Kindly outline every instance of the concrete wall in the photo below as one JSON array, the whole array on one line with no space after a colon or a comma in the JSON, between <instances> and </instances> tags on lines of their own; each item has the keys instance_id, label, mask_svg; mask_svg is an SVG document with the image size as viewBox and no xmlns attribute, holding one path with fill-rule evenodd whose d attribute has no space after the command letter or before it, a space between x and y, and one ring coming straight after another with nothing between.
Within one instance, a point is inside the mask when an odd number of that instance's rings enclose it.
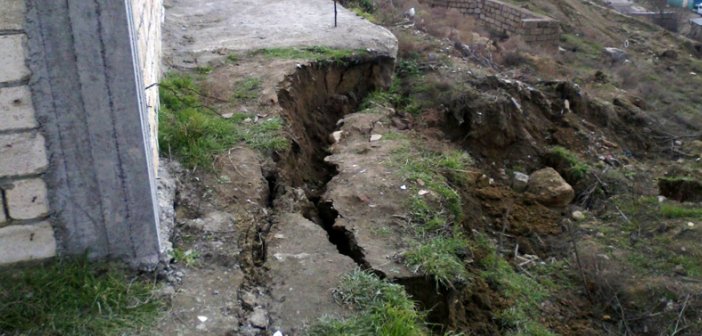
<instances>
[{"instance_id":1,"label":"concrete wall","mask_svg":"<svg viewBox=\"0 0 702 336\"><path fill-rule=\"evenodd\" d=\"M56 254L56 242L53 229L48 220L50 214L47 195L47 188L44 178L48 163L44 137L40 131L29 85L31 73L25 62L28 56L27 37L25 30L25 0L0 0L0 241L0 263L51 257Z\"/></svg>"},{"instance_id":2,"label":"concrete wall","mask_svg":"<svg viewBox=\"0 0 702 336\"><path fill-rule=\"evenodd\" d=\"M474 16L491 28L509 35L517 35L522 37L525 41L530 43L557 44L560 38L560 27L558 22L550 18L539 15L518 7L495 0L426 0L430 5L439 7L456 8L464 14Z\"/></svg>"},{"instance_id":3,"label":"concrete wall","mask_svg":"<svg viewBox=\"0 0 702 336\"><path fill-rule=\"evenodd\" d=\"M145 86L157 82L160 74L160 26L163 15L162 0L100 0L90 1L0 0L0 264L51 257L60 254L123 259L136 264L152 264L158 261L161 250L158 231L158 215L155 180L156 164L156 112L158 108L158 91L155 87L147 91Z\"/></svg>"}]
</instances>

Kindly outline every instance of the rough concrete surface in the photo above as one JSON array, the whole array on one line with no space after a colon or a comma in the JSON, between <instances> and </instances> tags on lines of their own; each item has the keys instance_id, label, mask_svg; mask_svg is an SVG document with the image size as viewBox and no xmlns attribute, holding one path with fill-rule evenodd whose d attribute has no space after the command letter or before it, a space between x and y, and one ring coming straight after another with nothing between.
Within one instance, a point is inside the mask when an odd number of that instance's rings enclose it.
<instances>
[{"instance_id":1,"label":"rough concrete surface","mask_svg":"<svg viewBox=\"0 0 702 336\"><path fill-rule=\"evenodd\" d=\"M329 0L247 0L238 1L222 0L167 0L164 33L165 43L164 47L165 61L174 66L193 66L211 59L217 55L226 56L226 51L239 51L281 47L312 46L324 46L347 49L371 49L394 57L397 52L397 41L393 34L386 29L375 25L338 6L338 27L333 27L333 2Z\"/></svg>"},{"instance_id":2,"label":"rough concrete surface","mask_svg":"<svg viewBox=\"0 0 702 336\"><path fill-rule=\"evenodd\" d=\"M136 264L145 263L152 264L158 261L159 251L156 189L143 94L144 88L134 55L133 29L127 6L129 2L108 0L86 1L81 0L53 1L28 0L26 32L29 58L27 62L33 73L30 85L37 117L42 127L51 161L45 179L48 187L50 204L57 210L53 219L62 254L83 254L87 250L90 257L108 257L127 260Z\"/></svg>"},{"instance_id":3,"label":"rough concrete surface","mask_svg":"<svg viewBox=\"0 0 702 336\"><path fill-rule=\"evenodd\" d=\"M343 307L335 303L330 290L338 285L341 276L355 269L356 265L351 258L340 254L335 247L328 241L326 232L318 225L297 214L288 213L281 215L271 236L272 240L269 249L270 256L267 263L270 268L271 284L271 294L274 301L270 310L274 321L274 328L286 334L297 335L306 322L313 322L322 314L341 316L348 313Z\"/></svg>"},{"instance_id":4,"label":"rough concrete surface","mask_svg":"<svg viewBox=\"0 0 702 336\"><path fill-rule=\"evenodd\" d=\"M157 189L159 212L159 235L162 257L167 256L172 248L171 237L175 223L175 198L177 186L176 180L173 174L181 170L180 165L175 161L170 161L164 158L158 168Z\"/></svg>"}]
</instances>

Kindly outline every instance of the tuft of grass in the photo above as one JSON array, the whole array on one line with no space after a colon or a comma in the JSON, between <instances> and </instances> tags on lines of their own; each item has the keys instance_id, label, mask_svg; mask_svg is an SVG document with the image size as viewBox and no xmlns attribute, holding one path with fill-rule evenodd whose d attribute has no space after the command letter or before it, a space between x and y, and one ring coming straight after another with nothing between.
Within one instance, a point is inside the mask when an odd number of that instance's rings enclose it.
<instances>
[{"instance_id":1,"label":"tuft of grass","mask_svg":"<svg viewBox=\"0 0 702 336\"><path fill-rule=\"evenodd\" d=\"M358 7L354 7L349 9L358 16L363 18L370 22L377 23L378 21L372 13L366 11L362 8Z\"/></svg>"},{"instance_id":2,"label":"tuft of grass","mask_svg":"<svg viewBox=\"0 0 702 336\"><path fill-rule=\"evenodd\" d=\"M339 319L331 317L323 317L308 329L307 334L311 336L329 336L346 335L371 336L375 335L384 336L419 336L427 334L423 322L423 315L417 311L415 303L409 297L402 286L380 279L375 275L361 270L357 270L344 276L338 288L333 289L333 295L339 303L349 305L357 311L356 315L348 319Z\"/></svg>"},{"instance_id":3,"label":"tuft of grass","mask_svg":"<svg viewBox=\"0 0 702 336\"><path fill-rule=\"evenodd\" d=\"M231 62L232 63L237 63L240 59L239 55L235 53L232 53L227 56L227 61Z\"/></svg>"},{"instance_id":4,"label":"tuft of grass","mask_svg":"<svg viewBox=\"0 0 702 336\"><path fill-rule=\"evenodd\" d=\"M190 250L184 250L177 248L175 248L170 251L170 257L177 263L187 266L191 266L196 265L200 256L196 251Z\"/></svg>"},{"instance_id":5,"label":"tuft of grass","mask_svg":"<svg viewBox=\"0 0 702 336\"><path fill-rule=\"evenodd\" d=\"M211 169L211 164L215 156L225 151L238 142L243 142L261 151L278 151L286 149L288 145L287 139L283 135L283 121L278 116L255 123L245 124L246 115L238 114L230 119L223 118L210 109L204 106L200 98L200 88L192 77L182 74L168 74L160 85L161 107L159 114L159 146L161 150L174 155L185 165L189 168L201 167L207 169ZM234 94L235 99L250 99L257 96L257 89L261 83L258 79L248 79L243 81Z\"/></svg>"},{"instance_id":6,"label":"tuft of grass","mask_svg":"<svg viewBox=\"0 0 702 336\"><path fill-rule=\"evenodd\" d=\"M566 169L566 173L572 180L577 181L581 179L586 176L589 171L589 166L583 162L573 153L567 149L563 147L559 146L555 146L551 149L549 154L555 157L557 161L563 162L568 166Z\"/></svg>"},{"instance_id":7,"label":"tuft of grass","mask_svg":"<svg viewBox=\"0 0 702 336\"><path fill-rule=\"evenodd\" d=\"M195 71L198 73L202 75L206 75L211 73L214 69L212 66L200 66L195 69Z\"/></svg>"},{"instance_id":8,"label":"tuft of grass","mask_svg":"<svg viewBox=\"0 0 702 336\"><path fill-rule=\"evenodd\" d=\"M84 258L72 260L66 259L40 265L30 265L6 269L0 272L0 334L37 335L120 335L136 333L151 326L162 309L163 303L151 296L155 284L131 277L124 269L112 264L100 263L91 264Z\"/></svg>"},{"instance_id":9,"label":"tuft of grass","mask_svg":"<svg viewBox=\"0 0 702 336\"><path fill-rule=\"evenodd\" d=\"M272 117L245 128L243 127L238 130L242 140L253 148L262 151L282 151L288 148L289 144L288 140L282 135L283 125L283 120L279 117Z\"/></svg>"},{"instance_id":10,"label":"tuft of grass","mask_svg":"<svg viewBox=\"0 0 702 336\"><path fill-rule=\"evenodd\" d=\"M670 218L689 218L702 219L702 208L686 207L681 206L672 204L662 204L660 210L661 214L665 217Z\"/></svg>"},{"instance_id":11,"label":"tuft of grass","mask_svg":"<svg viewBox=\"0 0 702 336\"><path fill-rule=\"evenodd\" d=\"M409 140L406 144L392 154L391 163L408 183L411 196L407 199L409 211L416 242L414 247L405 254L405 262L409 267L434 277L437 282L449 287L454 282L465 282L470 280L464 264L459 255L467 253L469 243L451 227L462 222L464 216L461 197L455 186L465 182L465 170L473 161L467 153L455 149L439 153L416 149ZM429 193L422 195L417 194L420 189L426 189Z\"/></svg>"},{"instance_id":12,"label":"tuft of grass","mask_svg":"<svg viewBox=\"0 0 702 336\"><path fill-rule=\"evenodd\" d=\"M236 84L232 98L233 101L238 102L246 102L254 100L258 98L260 92L262 81L258 78L250 77L241 81Z\"/></svg>"},{"instance_id":13,"label":"tuft of grass","mask_svg":"<svg viewBox=\"0 0 702 336\"><path fill-rule=\"evenodd\" d=\"M470 244L463 237L435 237L427 242L419 245L408 251L405 255L405 261L408 266L429 274L433 275L436 281L446 286L450 287L452 283L459 282L465 283L470 280L468 273L462 260L459 256L461 254L466 255Z\"/></svg>"},{"instance_id":14,"label":"tuft of grass","mask_svg":"<svg viewBox=\"0 0 702 336\"><path fill-rule=\"evenodd\" d=\"M340 61L353 56L362 55L368 52L364 50L337 49L321 46L311 46L313 47L295 48L266 48L253 51L249 54L254 55L262 55L267 58L272 59L300 59L317 61L328 60L333 60Z\"/></svg>"},{"instance_id":15,"label":"tuft of grass","mask_svg":"<svg viewBox=\"0 0 702 336\"><path fill-rule=\"evenodd\" d=\"M401 164L400 172L405 179L413 182L420 180L425 183L425 188L434 192L440 196L442 200L441 208L446 208L451 216L446 215L446 222L460 222L463 218L463 214L461 197L451 183L462 182L464 169L471 164L472 160L468 154L461 151L449 151L442 153L424 152L418 153L407 147L397 151L393 155L393 162ZM413 208L412 213L441 212L436 209ZM422 203L413 202L416 207ZM423 221L426 217L419 217Z\"/></svg>"},{"instance_id":16,"label":"tuft of grass","mask_svg":"<svg viewBox=\"0 0 702 336\"><path fill-rule=\"evenodd\" d=\"M539 322L540 311L539 307L549 296L548 290L540 283L526 275L516 272L509 263L496 253L493 245L483 237L478 237L476 241L479 248L489 251L487 255L479 261L484 270L480 276L493 285L505 299L511 302L510 307L497 313L496 317L503 328L507 330L507 335L531 335L556 336Z\"/></svg>"}]
</instances>

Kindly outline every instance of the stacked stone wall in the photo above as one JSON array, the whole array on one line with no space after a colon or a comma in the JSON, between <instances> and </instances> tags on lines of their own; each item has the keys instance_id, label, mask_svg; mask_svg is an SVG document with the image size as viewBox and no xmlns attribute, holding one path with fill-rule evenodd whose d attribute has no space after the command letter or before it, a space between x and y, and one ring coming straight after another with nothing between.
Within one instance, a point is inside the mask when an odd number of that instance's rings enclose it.
<instances>
[{"instance_id":1,"label":"stacked stone wall","mask_svg":"<svg viewBox=\"0 0 702 336\"><path fill-rule=\"evenodd\" d=\"M161 74L161 56L162 44L161 29L164 17L164 13L163 0L132 0L132 7L133 16L136 33L136 43L138 51L138 61L142 71L143 83L146 89L145 96L148 113L147 123L150 136L151 147L153 150L152 156L155 172L157 172L158 164L158 152L157 133L158 127L157 118L159 106L159 97L158 86L154 84L159 82Z\"/></svg>"},{"instance_id":2,"label":"stacked stone wall","mask_svg":"<svg viewBox=\"0 0 702 336\"><path fill-rule=\"evenodd\" d=\"M24 29L25 5L24 0L0 0L0 71L0 263L6 263L51 257L56 254L56 243L53 229L48 220L50 212L47 196L47 188L44 178L48 163L44 137L40 132L29 85L31 73L26 64L27 51L27 37Z\"/></svg>"},{"instance_id":3,"label":"stacked stone wall","mask_svg":"<svg viewBox=\"0 0 702 336\"><path fill-rule=\"evenodd\" d=\"M522 8L495 0L428 0L428 3L433 6L440 7L455 8L465 15L474 16L491 28L507 35L516 35L521 36L527 43L553 44L557 43L560 37L560 28L558 22L550 18L536 14Z\"/></svg>"}]
</instances>

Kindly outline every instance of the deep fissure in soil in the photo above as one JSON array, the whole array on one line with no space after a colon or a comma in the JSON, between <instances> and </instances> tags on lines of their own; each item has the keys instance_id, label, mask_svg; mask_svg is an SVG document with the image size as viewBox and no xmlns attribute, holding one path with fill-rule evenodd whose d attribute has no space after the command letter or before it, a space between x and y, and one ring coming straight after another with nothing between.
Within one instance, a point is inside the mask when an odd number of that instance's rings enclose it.
<instances>
[{"instance_id":1,"label":"deep fissure in soil","mask_svg":"<svg viewBox=\"0 0 702 336\"><path fill-rule=\"evenodd\" d=\"M331 154L328 149L332 144L329 138L330 134L338 129L338 121L348 114L356 111L362 100L370 91L389 86L393 69L393 60L386 57L376 57L344 63L315 63L300 68L283 82L278 94L284 117L291 133L291 149L282 155L277 163L279 176L267 176L270 190L268 204L273 211L277 188L291 187L303 189L307 198L314 206L303 211L303 215L323 228L327 233L329 241L336 246L339 253L348 256L363 269L385 278L385 274L373 269L365 258L364 251L358 244L353 233L342 226L336 225L336 220L340 216L332 201L323 198L328 183L338 174L337 167L324 160ZM438 284L429 277L420 276L393 280L405 288L421 307L429 312L427 318L434 330L441 331L450 325L456 310L451 308L450 301L454 301L454 290Z\"/></svg>"},{"instance_id":2,"label":"deep fissure in soil","mask_svg":"<svg viewBox=\"0 0 702 336\"><path fill-rule=\"evenodd\" d=\"M327 233L330 241L341 254L348 256L364 269L368 269L369 265L364 259L363 251L356 243L353 233L335 224L338 214L331 202L322 199L327 183L338 174L337 167L323 160L330 154L328 150L331 143L328 136L336 129L338 121L348 114L356 111L363 98L371 91L387 87L390 83L394 64L394 59L384 56L371 56L367 55L339 62L322 62L300 67L283 82L278 94L284 117L292 134L292 149L282 157L278 164L284 183L292 187L303 188L309 201L314 204L314 208L302 213L305 217L321 226Z\"/></svg>"}]
</instances>

